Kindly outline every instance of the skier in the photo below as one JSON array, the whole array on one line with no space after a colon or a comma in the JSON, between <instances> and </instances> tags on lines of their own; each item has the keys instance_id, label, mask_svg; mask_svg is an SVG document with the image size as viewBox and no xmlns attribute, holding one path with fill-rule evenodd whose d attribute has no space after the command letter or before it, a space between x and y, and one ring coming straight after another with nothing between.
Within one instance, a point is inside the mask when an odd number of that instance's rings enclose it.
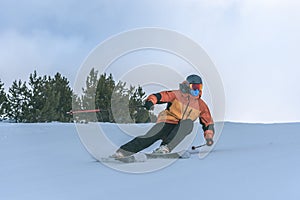
<instances>
[{"instance_id":1,"label":"skier","mask_svg":"<svg viewBox=\"0 0 300 200\"><path fill-rule=\"evenodd\" d=\"M187 77L185 81L179 84L179 90L165 91L148 96L145 102L145 108L148 110L152 109L155 104L167 103L167 108L158 115L157 123L143 136L139 136L130 141L119 148L111 157L118 158L122 158L136 153L150 146L158 140L162 140L160 147L153 151L153 153L160 153L164 154L169 153L189 134L193 131L193 123L198 117L204 132L204 137L206 140L206 145L210 146L213 145L214 127L214 123L208 107L205 102L201 98L203 85L202 80L198 75L192 74Z\"/></svg>"}]
</instances>

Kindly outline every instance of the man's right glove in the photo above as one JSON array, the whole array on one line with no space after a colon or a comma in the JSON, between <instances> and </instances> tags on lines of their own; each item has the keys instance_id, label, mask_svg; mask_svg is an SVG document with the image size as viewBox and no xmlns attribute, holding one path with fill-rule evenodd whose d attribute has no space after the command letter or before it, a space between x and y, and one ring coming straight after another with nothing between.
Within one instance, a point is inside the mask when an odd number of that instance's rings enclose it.
<instances>
[{"instance_id":1,"label":"man's right glove","mask_svg":"<svg viewBox=\"0 0 300 200\"><path fill-rule=\"evenodd\" d=\"M151 103L153 102L149 100L147 101L146 101L144 105L147 110L153 109L153 105L155 104Z\"/></svg>"},{"instance_id":2,"label":"man's right glove","mask_svg":"<svg viewBox=\"0 0 300 200\"><path fill-rule=\"evenodd\" d=\"M204 133L204 137L206 140L206 145L208 146L212 146L214 142L213 139L214 132L211 130L206 130Z\"/></svg>"}]
</instances>

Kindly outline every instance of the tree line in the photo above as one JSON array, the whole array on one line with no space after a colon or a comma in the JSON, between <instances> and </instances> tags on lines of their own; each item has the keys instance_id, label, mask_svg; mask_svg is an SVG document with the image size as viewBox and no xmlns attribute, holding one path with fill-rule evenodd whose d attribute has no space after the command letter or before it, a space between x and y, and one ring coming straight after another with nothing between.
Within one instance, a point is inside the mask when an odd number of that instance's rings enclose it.
<instances>
[{"instance_id":1,"label":"tree line","mask_svg":"<svg viewBox=\"0 0 300 200\"><path fill-rule=\"evenodd\" d=\"M91 122L132 123L141 123L154 121L156 117L150 112L143 107L143 102L146 96L141 86L135 87L120 81L116 83L113 78L112 74L100 74L93 67L86 79L86 83L85 88L82 88L82 94L75 94L70 86L68 79L57 72L53 77L49 76L39 76L36 71L30 74L28 82L20 80L15 80L9 88L6 94L3 84L0 79L0 119L8 119L15 122L29 123L42 122L54 122L52 121L65 122L78 121ZM84 112L89 110L96 110L99 112ZM77 114L74 111L82 111Z\"/></svg>"}]
</instances>

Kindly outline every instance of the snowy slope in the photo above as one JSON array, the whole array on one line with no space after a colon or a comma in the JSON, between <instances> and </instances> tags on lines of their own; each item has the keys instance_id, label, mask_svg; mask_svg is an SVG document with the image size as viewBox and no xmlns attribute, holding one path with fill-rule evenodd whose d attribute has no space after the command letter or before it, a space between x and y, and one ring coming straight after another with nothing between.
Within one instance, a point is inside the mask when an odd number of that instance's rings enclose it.
<instances>
[{"instance_id":1,"label":"snowy slope","mask_svg":"<svg viewBox=\"0 0 300 200\"><path fill-rule=\"evenodd\" d=\"M39 199L64 200L68 199L77 200L87 199L91 200L110 199L128 199L132 200L139 199L147 200L160 199L204 199L208 200L223 199L238 200L270 199L275 200L279 199L300 200L300 175L299 171L300 163L300 123L284 124L248 124L226 123L219 141L212 152L205 159L199 159L196 155L187 160L178 160L166 168L149 173L132 174L118 171L95 161L85 149L78 136L74 124L53 123L49 124L16 124L0 123L0 199L7 200L32 200ZM106 129L116 130L115 124L105 124ZM127 141L131 137L127 136L119 139L119 143ZM197 137L193 143L198 144L202 141ZM134 129L135 125L127 125ZM143 163L135 163L135 165L143 165Z\"/></svg>"}]
</instances>

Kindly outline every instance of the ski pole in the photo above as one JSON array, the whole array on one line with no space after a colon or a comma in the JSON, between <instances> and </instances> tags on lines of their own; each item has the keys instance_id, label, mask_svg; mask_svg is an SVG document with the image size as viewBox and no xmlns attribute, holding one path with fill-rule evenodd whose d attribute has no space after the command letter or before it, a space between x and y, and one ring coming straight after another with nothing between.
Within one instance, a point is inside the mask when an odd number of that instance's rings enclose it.
<instances>
[{"instance_id":1,"label":"ski pole","mask_svg":"<svg viewBox=\"0 0 300 200\"><path fill-rule=\"evenodd\" d=\"M72 110L66 113L71 115L74 114L83 113L87 113L100 112L100 109L95 109L91 110Z\"/></svg>"},{"instance_id":2,"label":"ski pole","mask_svg":"<svg viewBox=\"0 0 300 200\"><path fill-rule=\"evenodd\" d=\"M206 146L206 144L203 144L198 146L194 146L190 147L193 149L191 150L194 150L201 147Z\"/></svg>"}]
</instances>

